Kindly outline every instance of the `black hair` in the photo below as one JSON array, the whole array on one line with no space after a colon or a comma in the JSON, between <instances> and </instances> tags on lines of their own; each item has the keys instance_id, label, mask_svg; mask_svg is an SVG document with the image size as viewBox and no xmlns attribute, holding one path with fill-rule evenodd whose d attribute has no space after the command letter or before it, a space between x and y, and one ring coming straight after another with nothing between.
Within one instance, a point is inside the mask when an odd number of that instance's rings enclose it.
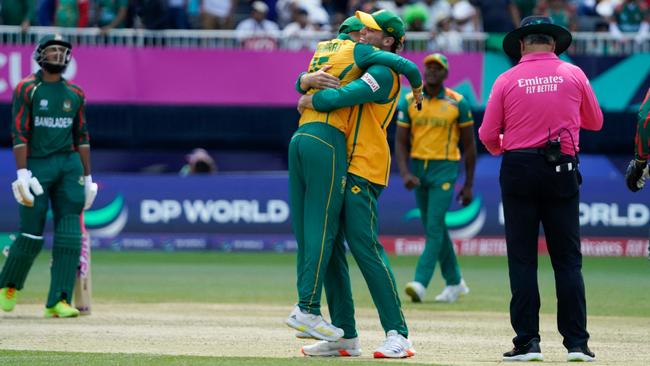
<instances>
[{"instance_id":1,"label":"black hair","mask_svg":"<svg viewBox=\"0 0 650 366\"><path fill-rule=\"evenodd\" d=\"M536 44L543 44L550 45L554 43L554 38L551 36L547 34L539 33L534 33L532 34L526 35L522 40L524 43L529 45Z\"/></svg>"}]
</instances>

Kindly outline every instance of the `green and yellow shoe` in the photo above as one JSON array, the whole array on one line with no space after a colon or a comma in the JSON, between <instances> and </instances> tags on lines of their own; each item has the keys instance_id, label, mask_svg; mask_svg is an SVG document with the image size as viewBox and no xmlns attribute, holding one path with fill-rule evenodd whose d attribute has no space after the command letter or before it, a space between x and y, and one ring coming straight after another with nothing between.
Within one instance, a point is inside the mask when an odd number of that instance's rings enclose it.
<instances>
[{"instance_id":1,"label":"green and yellow shoe","mask_svg":"<svg viewBox=\"0 0 650 366\"><path fill-rule=\"evenodd\" d=\"M17 295L17 290L11 287L8 287L0 289L0 307L3 311L8 312L12 311L15 307Z\"/></svg>"},{"instance_id":2,"label":"green and yellow shoe","mask_svg":"<svg viewBox=\"0 0 650 366\"><path fill-rule=\"evenodd\" d=\"M66 300L61 300L54 306L50 308L46 308L44 313L45 318L64 318L75 317L79 316L80 312L75 308L69 305Z\"/></svg>"}]
</instances>

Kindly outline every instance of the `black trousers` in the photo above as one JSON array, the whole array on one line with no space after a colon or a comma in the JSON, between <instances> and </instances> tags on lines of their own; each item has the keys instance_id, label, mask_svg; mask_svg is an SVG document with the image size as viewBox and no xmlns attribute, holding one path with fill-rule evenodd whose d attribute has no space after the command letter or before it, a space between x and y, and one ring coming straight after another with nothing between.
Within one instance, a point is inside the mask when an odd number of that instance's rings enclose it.
<instances>
[{"instance_id":1,"label":"black trousers","mask_svg":"<svg viewBox=\"0 0 650 366\"><path fill-rule=\"evenodd\" d=\"M557 172L555 163L548 163L542 154L507 152L503 157L500 174L500 181L504 213L510 283L512 296L510 306L511 324L517 336L512 340L516 347L523 346L534 338L541 339L539 333L539 320L540 298L537 280L539 223L542 223L555 276L557 304L557 326L564 339L563 343L566 349L586 345L589 337L586 327L586 305L584 284L581 271L582 257L580 249L579 206L579 174L576 170ZM575 158L563 154L558 163L565 164L571 161L575 166Z\"/></svg>"}]
</instances>

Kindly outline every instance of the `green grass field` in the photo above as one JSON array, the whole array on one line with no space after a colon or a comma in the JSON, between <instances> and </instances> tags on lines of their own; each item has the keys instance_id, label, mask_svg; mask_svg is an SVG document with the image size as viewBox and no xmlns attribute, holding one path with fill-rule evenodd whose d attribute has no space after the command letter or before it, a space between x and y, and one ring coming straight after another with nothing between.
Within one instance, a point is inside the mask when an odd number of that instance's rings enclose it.
<instances>
[{"instance_id":1,"label":"green grass field","mask_svg":"<svg viewBox=\"0 0 650 366\"><path fill-rule=\"evenodd\" d=\"M93 293L96 302L154 302L254 303L259 302L290 306L296 300L295 281L295 259L293 254L194 253L94 252L92 259ZM644 258L601 258L585 257L583 267L590 315L606 315L650 317L650 262ZM463 274L473 295L452 306L454 310L508 312L509 286L506 257L460 257ZM49 283L50 252L42 252L27 280L26 287L20 294L21 302L39 303L44 301ZM553 272L548 257L540 257L539 281L542 300L542 313L555 313ZM417 257L392 257L390 260L400 288L412 278ZM371 299L360 272L352 265L352 277L356 304L362 307L371 307ZM432 282L429 296L442 289L443 283L437 271ZM449 310L449 305L428 302L416 305L420 308ZM405 306L414 306L404 301Z\"/></svg>"},{"instance_id":2,"label":"green grass field","mask_svg":"<svg viewBox=\"0 0 650 366\"><path fill-rule=\"evenodd\" d=\"M296 300L294 254L235 254L206 252L192 253L94 252L92 260L93 302L100 304L161 303L252 304L263 303L284 306L288 311ZM650 318L650 263L644 258L595 258L585 257L583 269L587 291L588 310L589 316L617 316ZM0 365L35 365L59 363L95 365L113 364L198 365L208 364L223 365L288 365L308 363L318 364L318 360L258 358L171 356L144 354L133 355L36 351L2 351L2 323L0 319ZM431 302L412 304L403 297L405 310L422 310L441 313L451 311L508 313L509 287L505 257L460 257L461 267L471 293L456 304L438 304ZM38 259L19 298L19 304L40 304L44 302L49 282L50 252L43 252ZM539 273L540 290L542 295L542 314L555 313L555 300L553 274L548 257L541 257ZM413 274L417 257L390 257L401 292ZM352 265L353 286L357 308L372 308L372 303L362 277L356 266ZM431 298L444 286L437 271L428 294ZM337 364L351 360L327 360ZM372 362L367 360L353 360L361 363ZM408 363L418 362L417 358Z\"/></svg>"}]
</instances>

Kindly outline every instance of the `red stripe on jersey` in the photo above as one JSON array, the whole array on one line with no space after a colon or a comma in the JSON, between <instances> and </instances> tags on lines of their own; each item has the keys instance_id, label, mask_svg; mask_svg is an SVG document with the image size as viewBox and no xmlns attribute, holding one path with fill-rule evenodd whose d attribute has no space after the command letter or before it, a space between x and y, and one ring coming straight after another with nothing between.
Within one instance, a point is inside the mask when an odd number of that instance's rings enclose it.
<instances>
[{"instance_id":1,"label":"red stripe on jersey","mask_svg":"<svg viewBox=\"0 0 650 366\"><path fill-rule=\"evenodd\" d=\"M23 112L24 114L25 104L22 104L16 116L15 121L15 126L16 130L20 137L21 135L22 137L23 133L21 123Z\"/></svg>"}]
</instances>

